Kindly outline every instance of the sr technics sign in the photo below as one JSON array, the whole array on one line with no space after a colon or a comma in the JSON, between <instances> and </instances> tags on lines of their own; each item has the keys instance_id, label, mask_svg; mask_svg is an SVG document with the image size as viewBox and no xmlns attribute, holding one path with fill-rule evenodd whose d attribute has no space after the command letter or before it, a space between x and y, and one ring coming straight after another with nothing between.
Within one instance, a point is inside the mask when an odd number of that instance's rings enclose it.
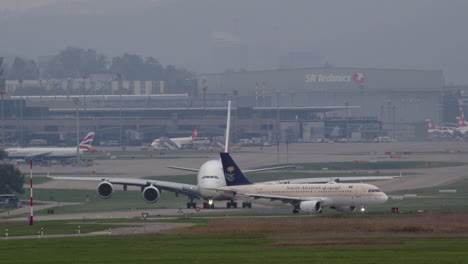
<instances>
[{"instance_id":1,"label":"sr technics sign","mask_svg":"<svg viewBox=\"0 0 468 264\"><path fill-rule=\"evenodd\" d=\"M354 82L359 84L364 82L365 78L364 79L364 74L361 72L357 72L351 75L343 74L324 74L318 73L320 74L312 73L306 74L305 78L305 82L308 83L345 83L353 81Z\"/></svg>"}]
</instances>

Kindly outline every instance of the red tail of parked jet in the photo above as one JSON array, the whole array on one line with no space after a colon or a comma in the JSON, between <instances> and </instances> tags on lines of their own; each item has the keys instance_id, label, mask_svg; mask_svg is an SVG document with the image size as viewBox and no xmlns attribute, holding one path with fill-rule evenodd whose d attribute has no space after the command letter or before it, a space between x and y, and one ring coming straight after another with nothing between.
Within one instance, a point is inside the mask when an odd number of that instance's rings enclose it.
<instances>
[{"instance_id":1,"label":"red tail of parked jet","mask_svg":"<svg viewBox=\"0 0 468 264\"><path fill-rule=\"evenodd\" d=\"M84 151L95 152L97 150L91 147L92 145L93 139L94 141L95 133L93 132L89 132L86 136L81 142L79 146L79 149Z\"/></svg>"},{"instance_id":2,"label":"red tail of parked jet","mask_svg":"<svg viewBox=\"0 0 468 264\"><path fill-rule=\"evenodd\" d=\"M461 108L459 108L459 114L460 116L456 118L457 122L459 128L464 127L462 128L466 128L468 127L468 123L465 118L463 109Z\"/></svg>"},{"instance_id":3,"label":"red tail of parked jet","mask_svg":"<svg viewBox=\"0 0 468 264\"><path fill-rule=\"evenodd\" d=\"M194 130L192 135L192 139L194 139L198 137L199 128L199 124L198 126L197 124Z\"/></svg>"},{"instance_id":4,"label":"red tail of parked jet","mask_svg":"<svg viewBox=\"0 0 468 264\"><path fill-rule=\"evenodd\" d=\"M446 127L438 127L434 124L433 124L431 120L428 119L425 121L428 127L427 130L428 133L433 134L438 134L450 136L453 136L455 132L455 130L454 128Z\"/></svg>"},{"instance_id":5,"label":"red tail of parked jet","mask_svg":"<svg viewBox=\"0 0 468 264\"><path fill-rule=\"evenodd\" d=\"M438 128L433 124L431 120L428 119L425 121L428 127L428 130L434 130Z\"/></svg>"}]
</instances>

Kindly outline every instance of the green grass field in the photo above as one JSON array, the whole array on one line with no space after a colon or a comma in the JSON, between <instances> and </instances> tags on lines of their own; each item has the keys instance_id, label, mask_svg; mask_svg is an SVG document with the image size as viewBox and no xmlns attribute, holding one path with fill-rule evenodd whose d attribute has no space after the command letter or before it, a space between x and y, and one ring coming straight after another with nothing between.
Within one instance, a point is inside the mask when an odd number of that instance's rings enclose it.
<instances>
[{"instance_id":1,"label":"green grass field","mask_svg":"<svg viewBox=\"0 0 468 264\"><path fill-rule=\"evenodd\" d=\"M230 234L208 235L166 235L152 234L150 235L106 236L71 238L55 238L0 241L0 251L2 263L96 263L233 263L347 263L410 263L414 264L441 263L466 263L468 259L468 239L459 238L445 239L394 239L332 240L327 244L319 243L285 243L284 239L272 238L265 234Z\"/></svg>"},{"instance_id":2,"label":"green grass field","mask_svg":"<svg viewBox=\"0 0 468 264\"><path fill-rule=\"evenodd\" d=\"M36 263L129 263L148 262L171 263L322 263L427 263L468 263L468 226L465 221L467 213L457 214L408 214L344 215L290 216L278 218L237 218L193 219L182 218L171 220L160 220L156 222L196 222L196 226L157 233L141 235L110 235L84 237L48 238L36 238L37 233L42 226L45 234L76 233L76 227L80 225L82 233L97 230L116 229L119 225L110 225L99 219L95 223L76 221L43 221L31 227L23 223L0 223L0 231L9 228L9 232L21 228L17 235L27 235L32 232L33 238L17 240L12 239L0 240L0 249L1 263L25 263L29 261ZM128 220L112 219L112 223L142 221L132 219Z\"/></svg>"}]
</instances>

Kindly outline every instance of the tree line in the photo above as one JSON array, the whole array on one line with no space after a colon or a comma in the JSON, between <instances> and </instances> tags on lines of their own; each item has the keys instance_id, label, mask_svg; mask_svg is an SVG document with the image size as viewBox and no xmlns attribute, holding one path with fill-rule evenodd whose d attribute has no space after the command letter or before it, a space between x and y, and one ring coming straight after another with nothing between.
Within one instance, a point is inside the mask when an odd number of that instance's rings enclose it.
<instances>
[{"instance_id":1,"label":"tree line","mask_svg":"<svg viewBox=\"0 0 468 264\"><path fill-rule=\"evenodd\" d=\"M0 194L20 193L24 193L24 190L23 186L24 182L24 178L23 174L15 165L8 163L4 161L7 157L7 152L0 148Z\"/></svg>"},{"instance_id":2,"label":"tree line","mask_svg":"<svg viewBox=\"0 0 468 264\"><path fill-rule=\"evenodd\" d=\"M155 57L143 57L139 55L126 53L120 56L117 56L110 59L104 55L92 49L85 49L73 47L67 47L51 58L39 63L33 60L17 57L9 64L4 63L5 78L9 80L27 80L50 79L65 79L88 78L93 74L111 73L115 75L117 80L145 80L164 81L168 90L172 92L184 92L184 81L195 77L194 73L182 68L177 68L172 65L163 66Z\"/></svg>"}]
</instances>

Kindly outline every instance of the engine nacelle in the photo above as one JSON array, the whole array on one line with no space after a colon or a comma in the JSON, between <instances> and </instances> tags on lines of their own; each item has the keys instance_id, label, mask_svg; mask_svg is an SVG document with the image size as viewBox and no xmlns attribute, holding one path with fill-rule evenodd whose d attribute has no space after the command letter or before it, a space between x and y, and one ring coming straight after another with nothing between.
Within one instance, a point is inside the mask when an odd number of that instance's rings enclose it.
<instances>
[{"instance_id":1,"label":"engine nacelle","mask_svg":"<svg viewBox=\"0 0 468 264\"><path fill-rule=\"evenodd\" d=\"M102 181L97 187L97 192L100 197L104 199L107 199L111 197L114 191L112 184L106 181Z\"/></svg>"},{"instance_id":2,"label":"engine nacelle","mask_svg":"<svg viewBox=\"0 0 468 264\"><path fill-rule=\"evenodd\" d=\"M351 213L356 211L356 206L338 206L334 208L336 209L335 210L339 212Z\"/></svg>"},{"instance_id":3,"label":"engine nacelle","mask_svg":"<svg viewBox=\"0 0 468 264\"><path fill-rule=\"evenodd\" d=\"M159 189L153 186L149 186L145 188L144 188L142 192L142 196L144 200L148 203L154 203L158 201L160 197L160 194Z\"/></svg>"},{"instance_id":4,"label":"engine nacelle","mask_svg":"<svg viewBox=\"0 0 468 264\"><path fill-rule=\"evenodd\" d=\"M302 211L312 213L317 213L322 211L322 207L320 202L318 201L304 201L300 203L299 208Z\"/></svg>"}]
</instances>

